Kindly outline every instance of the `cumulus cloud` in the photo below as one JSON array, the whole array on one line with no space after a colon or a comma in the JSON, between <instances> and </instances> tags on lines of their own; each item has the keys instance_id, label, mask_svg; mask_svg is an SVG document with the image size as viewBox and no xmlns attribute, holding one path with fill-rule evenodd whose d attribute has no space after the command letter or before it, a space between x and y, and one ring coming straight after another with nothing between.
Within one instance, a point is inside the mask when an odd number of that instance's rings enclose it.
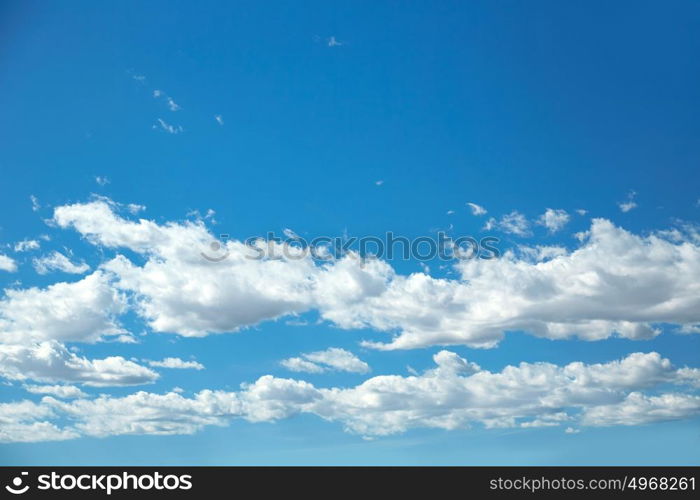
<instances>
[{"instance_id":1,"label":"cumulus cloud","mask_svg":"<svg viewBox=\"0 0 700 500\"><path fill-rule=\"evenodd\" d=\"M77 282L59 282L45 288L7 289L4 297L0 302L0 342L17 344L46 340L95 342L107 336L123 334L127 332L118 324L117 316L126 310L126 298L110 284L108 275L101 271L96 271Z\"/></svg>"},{"instance_id":2,"label":"cumulus cloud","mask_svg":"<svg viewBox=\"0 0 700 500\"><path fill-rule=\"evenodd\" d=\"M103 186L104 186L110 183L110 180L105 176L96 176L95 179L95 181L98 185Z\"/></svg>"},{"instance_id":3,"label":"cumulus cloud","mask_svg":"<svg viewBox=\"0 0 700 500\"><path fill-rule=\"evenodd\" d=\"M46 341L28 345L0 344L0 375L6 379L19 381L32 380L43 382L60 382L79 383L90 386L120 386L139 385L155 381L159 376L154 371L118 356L112 356L102 359L87 359L67 350L65 346L56 341Z\"/></svg>"},{"instance_id":4,"label":"cumulus cloud","mask_svg":"<svg viewBox=\"0 0 700 500\"><path fill-rule=\"evenodd\" d=\"M569 214L564 210L547 208L544 214L539 217L537 223L546 227L550 233L555 233L562 229L568 222L570 218Z\"/></svg>"},{"instance_id":5,"label":"cumulus cloud","mask_svg":"<svg viewBox=\"0 0 700 500\"><path fill-rule=\"evenodd\" d=\"M353 373L368 373L370 369L369 365L347 350L340 348L330 348L323 351L314 352L302 354L301 357L295 357L286 359L281 362L283 366L292 371L298 372L321 373L328 370L342 371Z\"/></svg>"},{"instance_id":6,"label":"cumulus cloud","mask_svg":"<svg viewBox=\"0 0 700 500\"><path fill-rule=\"evenodd\" d=\"M148 365L152 367L168 368L173 369L189 369L202 370L206 367L200 363L195 361L186 361L176 357L168 357L160 361L156 361L152 360L147 361Z\"/></svg>"},{"instance_id":7,"label":"cumulus cloud","mask_svg":"<svg viewBox=\"0 0 700 500\"><path fill-rule=\"evenodd\" d=\"M700 321L700 241L682 227L672 240L657 234L639 237L603 219L594 219L589 230L581 233L579 247L570 251L562 247L522 248L492 260L470 259L456 262L459 279L434 278L424 273L400 275L387 263L377 259L362 261L351 256L318 265L310 258L251 258L256 252L241 242L228 239L217 252L226 256L218 263L202 258L213 238L201 221L158 224L148 220L131 221L118 215L114 205L101 199L88 203L56 207L53 221L60 227L73 227L94 244L115 248L127 248L143 255L145 263L140 266L121 254L103 265L103 272L113 276L118 289L133 296L136 310L154 331L193 336L234 331L267 320L317 309L322 318L344 329L369 328L396 334L389 344L367 343L371 347L389 349L461 344L477 347L494 347L507 331L523 331L558 340L575 336L592 341L616 335L640 340L658 335L661 324L674 324L687 331L695 329ZM264 243L262 247L282 255L277 247Z\"/></svg>"},{"instance_id":8,"label":"cumulus cloud","mask_svg":"<svg viewBox=\"0 0 700 500\"><path fill-rule=\"evenodd\" d=\"M203 390L189 399L174 391L162 395L141 391L124 397L100 396L94 399L60 401L46 396L39 404L28 402L10 403L5 410L0 404L0 416L10 425L31 425L34 420L45 422L63 417L74 423L60 431L75 435L102 436L125 434L189 434L209 425L225 426L231 419L240 418L253 422L270 422L303 413L314 414L326 420L340 423L348 431L366 436L379 436L400 433L413 428L455 429L478 425L488 428L559 426L637 425L643 423L697 417L700 413L700 398L692 393L677 392L646 396L640 390L670 384L680 387L692 381L695 386L700 380L700 370L693 368L678 369L657 353L637 353L613 362L589 365L579 362L561 366L549 363L522 363L494 372L487 371L449 351L440 351L434 357L435 367L417 376L384 375L373 377L354 387L317 388L308 382L266 375L234 392ZM11 431L4 439L13 440Z\"/></svg>"},{"instance_id":9,"label":"cumulus cloud","mask_svg":"<svg viewBox=\"0 0 700 500\"><path fill-rule=\"evenodd\" d=\"M82 274L90 270L90 266L84 262L74 263L67 257L63 254L55 250L53 253L42 257L33 259L33 265L38 274L47 274L53 271L59 271L71 274Z\"/></svg>"},{"instance_id":10,"label":"cumulus cloud","mask_svg":"<svg viewBox=\"0 0 700 500\"><path fill-rule=\"evenodd\" d=\"M467 205L470 209L473 215L478 216L484 215L487 214L487 210L483 207L475 203L471 202L467 202Z\"/></svg>"},{"instance_id":11,"label":"cumulus cloud","mask_svg":"<svg viewBox=\"0 0 700 500\"><path fill-rule=\"evenodd\" d=\"M15 272L17 269L17 265L15 260L8 256L0 253L0 270L8 272Z\"/></svg>"}]
</instances>

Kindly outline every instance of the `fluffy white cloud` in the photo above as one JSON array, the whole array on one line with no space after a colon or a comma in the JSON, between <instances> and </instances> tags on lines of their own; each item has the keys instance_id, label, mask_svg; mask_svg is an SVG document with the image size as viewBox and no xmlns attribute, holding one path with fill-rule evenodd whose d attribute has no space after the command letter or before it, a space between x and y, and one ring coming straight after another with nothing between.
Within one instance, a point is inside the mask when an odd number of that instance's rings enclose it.
<instances>
[{"instance_id":1,"label":"fluffy white cloud","mask_svg":"<svg viewBox=\"0 0 700 500\"><path fill-rule=\"evenodd\" d=\"M232 331L267 320L316 308L323 318L343 328L367 328L398 333L390 344L366 344L385 349L461 344L477 347L494 347L507 331L523 331L554 339L576 336L593 341L615 335L636 339L650 338L659 333L658 323L676 324L686 331L694 331L700 321L700 241L683 228L671 240L659 234L639 237L603 219L593 219L590 230L580 235L580 247L570 252L562 247L542 247L532 251L506 252L502 258L490 260L477 259L458 261L459 280L436 278L420 273L399 276L388 263L377 260L361 261L353 256L319 265L310 258L253 258L255 250L233 239L215 249L209 249L213 238L201 221L160 224L143 219L132 221L117 215L118 206L103 199L88 203L57 207L53 218L58 226L75 228L93 243L113 248L124 247L145 255L145 264L139 266L120 254L102 266L122 291L133 294L137 310L153 330L195 336ZM280 256L280 247L261 244L258 250L273 250ZM505 224L519 226L517 212Z\"/></svg>"},{"instance_id":2,"label":"fluffy white cloud","mask_svg":"<svg viewBox=\"0 0 700 500\"><path fill-rule=\"evenodd\" d=\"M80 390L78 387L70 385L24 385L23 388L27 391L34 394L46 394L62 398L70 399L71 398L82 398L87 396L87 394Z\"/></svg>"},{"instance_id":3,"label":"fluffy white cloud","mask_svg":"<svg viewBox=\"0 0 700 500\"><path fill-rule=\"evenodd\" d=\"M46 274L55 271L59 271L72 274L82 274L90 270L90 266L84 262L76 264L63 254L55 250L53 253L42 257L33 259L33 265L38 274Z\"/></svg>"},{"instance_id":4,"label":"fluffy white cloud","mask_svg":"<svg viewBox=\"0 0 700 500\"><path fill-rule=\"evenodd\" d=\"M17 269L17 265L15 261L10 257L0 253L0 270L8 272L15 272Z\"/></svg>"},{"instance_id":5,"label":"fluffy white cloud","mask_svg":"<svg viewBox=\"0 0 700 500\"><path fill-rule=\"evenodd\" d=\"M155 381L158 377L157 373L145 367L119 356L112 356L102 359L87 359L67 350L65 346L56 341L46 341L30 345L0 344L0 376L12 380L34 380L44 382L66 382L79 383L90 386L126 386L143 384Z\"/></svg>"},{"instance_id":6,"label":"fluffy white cloud","mask_svg":"<svg viewBox=\"0 0 700 500\"><path fill-rule=\"evenodd\" d=\"M373 377L352 388L316 388L308 382L265 376L235 392L204 390L188 398L174 391L166 394L139 392L123 397L102 396L68 402L46 397L39 403L23 402L0 405L0 421L9 425L31 425L34 420L45 422L66 417L74 424L59 431L71 435L105 436L123 434L173 434L192 433L207 425L226 425L232 418L242 418L252 422L270 422L305 412L340 423L349 431L368 436L390 435L418 427L452 429L479 424L488 428L511 427L631 425L700 416L700 397L687 393L670 393L648 396L638 391L664 384L695 385L700 381L700 369L677 369L656 353L635 353L619 361L590 365L575 363L563 366L546 363L523 363L495 372L487 371L449 351L441 351L434 356L436 367L420 375L406 376L386 375ZM3 440L12 440L9 433Z\"/></svg>"},{"instance_id":7,"label":"fluffy white cloud","mask_svg":"<svg viewBox=\"0 0 700 500\"><path fill-rule=\"evenodd\" d=\"M538 220L538 224L545 226L549 231L551 233L559 232L568 222L570 218L569 214L564 210L547 208L544 214L541 215Z\"/></svg>"},{"instance_id":8,"label":"fluffy white cloud","mask_svg":"<svg viewBox=\"0 0 700 500\"><path fill-rule=\"evenodd\" d=\"M167 357L160 361L155 361L153 360L147 361L148 365L152 367L168 368L173 369L189 369L202 370L206 367L200 363L195 361L186 361L179 358L173 357Z\"/></svg>"},{"instance_id":9,"label":"fluffy white cloud","mask_svg":"<svg viewBox=\"0 0 700 500\"><path fill-rule=\"evenodd\" d=\"M473 215L478 216L485 215L488 211L483 207L475 203L471 202L467 202L467 205L470 209Z\"/></svg>"},{"instance_id":10,"label":"fluffy white cloud","mask_svg":"<svg viewBox=\"0 0 700 500\"><path fill-rule=\"evenodd\" d=\"M6 289L4 299L0 301L0 342L9 343L23 343L46 340L94 342L106 336L127 333L119 326L116 317L126 309L126 298L110 284L108 275L101 271L96 271L77 282L59 282L42 289L34 287L25 289Z\"/></svg>"},{"instance_id":11,"label":"fluffy white cloud","mask_svg":"<svg viewBox=\"0 0 700 500\"><path fill-rule=\"evenodd\" d=\"M300 372L321 373L329 369L334 370L355 373L368 373L370 369L369 365L347 350L340 348L330 348L323 351L302 354L301 357L296 357L285 359L280 363L291 371Z\"/></svg>"}]
</instances>

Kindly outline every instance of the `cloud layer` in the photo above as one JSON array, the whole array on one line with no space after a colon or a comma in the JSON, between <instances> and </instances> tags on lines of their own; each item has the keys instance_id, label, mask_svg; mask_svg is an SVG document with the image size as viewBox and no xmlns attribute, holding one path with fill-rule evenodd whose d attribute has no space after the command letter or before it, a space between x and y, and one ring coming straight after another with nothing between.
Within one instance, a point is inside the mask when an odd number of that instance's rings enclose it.
<instances>
[{"instance_id":1,"label":"cloud layer","mask_svg":"<svg viewBox=\"0 0 700 500\"><path fill-rule=\"evenodd\" d=\"M231 419L240 418L253 422L271 422L305 412L341 424L347 431L367 436L379 436L400 433L416 427L453 429L479 425L489 428L563 426L573 432L587 426L632 425L700 416L700 397L690 392L700 387L700 370L693 368L677 368L657 353L635 353L623 359L602 364L571 363L563 366L546 363L523 363L495 372L487 371L449 351L441 351L434 356L435 367L420 375L411 376L385 375L373 377L357 386L348 388L318 388L305 381L278 378L266 375L234 392L204 390L189 398L175 392L156 394L141 391L124 397L101 395L97 398L65 401L46 396L38 404L28 401L0 404L0 420L4 425L0 441L26 441L28 429L41 430L36 440L59 439L81 436L101 437L128 434L189 434L209 425L225 426ZM659 388L668 392L647 395L641 391ZM61 418L68 422L63 428L56 424Z\"/></svg>"}]
</instances>

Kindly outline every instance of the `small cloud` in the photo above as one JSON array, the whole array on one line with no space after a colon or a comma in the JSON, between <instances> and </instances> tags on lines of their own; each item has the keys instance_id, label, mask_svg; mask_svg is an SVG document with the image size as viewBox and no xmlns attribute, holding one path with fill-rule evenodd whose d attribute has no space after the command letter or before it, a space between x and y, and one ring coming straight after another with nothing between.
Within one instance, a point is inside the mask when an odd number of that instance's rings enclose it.
<instances>
[{"instance_id":1,"label":"small cloud","mask_svg":"<svg viewBox=\"0 0 700 500\"><path fill-rule=\"evenodd\" d=\"M96 183L101 186L104 186L110 183L110 181L107 177L103 176L96 176L95 179Z\"/></svg>"},{"instance_id":2,"label":"small cloud","mask_svg":"<svg viewBox=\"0 0 700 500\"><path fill-rule=\"evenodd\" d=\"M33 195L30 195L30 199L32 204L32 210L36 212L37 211L41 208L41 206L37 197Z\"/></svg>"},{"instance_id":3,"label":"small cloud","mask_svg":"<svg viewBox=\"0 0 700 500\"><path fill-rule=\"evenodd\" d=\"M184 132L182 126L177 126L169 124L163 120L159 118L158 123L161 129L170 134L178 134ZM158 126L155 125L152 127L157 130Z\"/></svg>"},{"instance_id":4,"label":"small cloud","mask_svg":"<svg viewBox=\"0 0 700 500\"><path fill-rule=\"evenodd\" d=\"M14 252L24 252L39 249L40 245L39 241L35 240L30 240L26 239L18 242L14 245Z\"/></svg>"},{"instance_id":5,"label":"small cloud","mask_svg":"<svg viewBox=\"0 0 700 500\"><path fill-rule=\"evenodd\" d=\"M492 217L486 223L483 229L486 230L499 230L503 232L516 235L522 237L527 237L531 235L529 222L524 215L516 210L513 211L503 216L498 220Z\"/></svg>"},{"instance_id":6,"label":"small cloud","mask_svg":"<svg viewBox=\"0 0 700 500\"><path fill-rule=\"evenodd\" d=\"M575 434L580 433L580 429L577 429L572 427L568 427L565 429L565 433L570 434Z\"/></svg>"},{"instance_id":7,"label":"small cloud","mask_svg":"<svg viewBox=\"0 0 700 500\"><path fill-rule=\"evenodd\" d=\"M51 255L33 259L33 265L38 274L44 275L52 271L59 271L72 274L81 274L90 270L90 266L84 262L77 264L71 262L69 258L57 251L54 251Z\"/></svg>"},{"instance_id":8,"label":"small cloud","mask_svg":"<svg viewBox=\"0 0 700 500\"><path fill-rule=\"evenodd\" d=\"M22 387L27 391L34 394L46 394L61 398L69 399L72 398L84 398L88 395L76 387L71 385L26 385Z\"/></svg>"},{"instance_id":9,"label":"small cloud","mask_svg":"<svg viewBox=\"0 0 700 500\"><path fill-rule=\"evenodd\" d=\"M167 103L168 107L171 111L175 112L181 109L181 108L171 97L167 97Z\"/></svg>"},{"instance_id":10,"label":"small cloud","mask_svg":"<svg viewBox=\"0 0 700 500\"><path fill-rule=\"evenodd\" d=\"M370 369L369 365L347 350L340 348L330 348L323 351L302 354L301 357L296 357L285 359L279 363L289 370L297 372L322 373L328 370L342 371L353 373L368 373Z\"/></svg>"},{"instance_id":11,"label":"small cloud","mask_svg":"<svg viewBox=\"0 0 700 500\"><path fill-rule=\"evenodd\" d=\"M455 211L453 210L448 210L446 213L446 215L451 215L455 214Z\"/></svg>"},{"instance_id":12,"label":"small cloud","mask_svg":"<svg viewBox=\"0 0 700 500\"><path fill-rule=\"evenodd\" d=\"M327 46L330 47L338 47L344 45L344 43L338 40L337 40L335 36L332 36L328 38L327 42Z\"/></svg>"},{"instance_id":13,"label":"small cloud","mask_svg":"<svg viewBox=\"0 0 700 500\"><path fill-rule=\"evenodd\" d=\"M639 205L634 201L636 196L636 191L630 191L627 196L627 200L623 202L618 202L618 206L623 213L626 213L634 209Z\"/></svg>"},{"instance_id":14,"label":"small cloud","mask_svg":"<svg viewBox=\"0 0 700 500\"><path fill-rule=\"evenodd\" d=\"M167 357L161 361L147 360L147 364L152 367L168 368L173 369L188 369L203 370L205 366L195 361L185 361L179 358L175 357Z\"/></svg>"},{"instance_id":15,"label":"small cloud","mask_svg":"<svg viewBox=\"0 0 700 500\"><path fill-rule=\"evenodd\" d=\"M222 126L224 125L224 121L222 115L215 115L214 118L218 124Z\"/></svg>"},{"instance_id":16,"label":"small cloud","mask_svg":"<svg viewBox=\"0 0 700 500\"><path fill-rule=\"evenodd\" d=\"M8 272L15 272L17 269L17 264L13 259L6 255L0 254L0 270Z\"/></svg>"},{"instance_id":17,"label":"small cloud","mask_svg":"<svg viewBox=\"0 0 700 500\"><path fill-rule=\"evenodd\" d=\"M378 186L382 186L384 184L384 180L377 180L376 182L375 180L375 185Z\"/></svg>"},{"instance_id":18,"label":"small cloud","mask_svg":"<svg viewBox=\"0 0 700 500\"><path fill-rule=\"evenodd\" d=\"M545 226L549 231L551 233L555 233L562 229L568 222L570 218L569 214L564 210L547 208L544 214L539 217L537 224Z\"/></svg>"},{"instance_id":19,"label":"small cloud","mask_svg":"<svg viewBox=\"0 0 700 500\"><path fill-rule=\"evenodd\" d=\"M160 90L157 89L153 91L153 96L154 98L158 98L162 96L163 94L164 93Z\"/></svg>"},{"instance_id":20,"label":"small cloud","mask_svg":"<svg viewBox=\"0 0 700 500\"><path fill-rule=\"evenodd\" d=\"M581 216L584 216L589 212L585 209L575 209L576 213Z\"/></svg>"},{"instance_id":21,"label":"small cloud","mask_svg":"<svg viewBox=\"0 0 700 500\"><path fill-rule=\"evenodd\" d=\"M146 207L143 205L131 203L131 204L126 205L127 210L132 214L136 214L140 212L141 211L145 210Z\"/></svg>"},{"instance_id":22,"label":"small cloud","mask_svg":"<svg viewBox=\"0 0 700 500\"><path fill-rule=\"evenodd\" d=\"M483 207L475 203L471 202L467 202L467 206L471 209L472 215L477 216L481 216L487 214L487 210Z\"/></svg>"}]
</instances>

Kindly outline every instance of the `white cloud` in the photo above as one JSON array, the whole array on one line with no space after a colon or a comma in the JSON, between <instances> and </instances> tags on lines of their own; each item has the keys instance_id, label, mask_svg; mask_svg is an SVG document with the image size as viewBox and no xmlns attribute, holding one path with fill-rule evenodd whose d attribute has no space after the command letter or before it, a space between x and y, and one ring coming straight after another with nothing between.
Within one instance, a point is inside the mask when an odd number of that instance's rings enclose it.
<instances>
[{"instance_id":1,"label":"white cloud","mask_svg":"<svg viewBox=\"0 0 700 500\"><path fill-rule=\"evenodd\" d=\"M327 370L332 370L363 374L369 372L370 368L368 364L361 360L352 353L342 348L328 348L327 350L302 354L301 357L295 357L283 360L280 364L292 371L298 372L321 373Z\"/></svg>"},{"instance_id":2,"label":"white cloud","mask_svg":"<svg viewBox=\"0 0 700 500\"><path fill-rule=\"evenodd\" d=\"M564 210L547 208L544 214L541 215L538 220L538 224L545 226L549 231L551 233L555 233L562 229L568 222L570 218L569 214Z\"/></svg>"},{"instance_id":3,"label":"white cloud","mask_svg":"<svg viewBox=\"0 0 700 500\"><path fill-rule=\"evenodd\" d=\"M66 399L79 398L87 397L87 394L82 391L77 387L72 385L24 385L23 388L27 391L34 394L46 394Z\"/></svg>"},{"instance_id":4,"label":"white cloud","mask_svg":"<svg viewBox=\"0 0 700 500\"><path fill-rule=\"evenodd\" d=\"M218 124L222 126L224 125L224 121L222 115L215 115L214 118Z\"/></svg>"},{"instance_id":5,"label":"white cloud","mask_svg":"<svg viewBox=\"0 0 700 500\"><path fill-rule=\"evenodd\" d=\"M583 425L594 426L633 425L649 424L654 422L684 419L698 416L700 412L700 396L694 395L673 393L656 396L648 396L638 392L632 392L624 400L607 405L592 407L585 410L582 420Z\"/></svg>"},{"instance_id":6,"label":"white cloud","mask_svg":"<svg viewBox=\"0 0 700 500\"><path fill-rule=\"evenodd\" d=\"M181 109L181 108L171 97L167 97L166 101L169 109L174 112L175 112Z\"/></svg>"},{"instance_id":7,"label":"white cloud","mask_svg":"<svg viewBox=\"0 0 700 500\"><path fill-rule=\"evenodd\" d=\"M154 360L147 361L148 365L152 367L168 368L173 369L189 369L202 370L205 368L202 364L195 361L186 361L176 357L168 357L160 361L152 361Z\"/></svg>"},{"instance_id":8,"label":"white cloud","mask_svg":"<svg viewBox=\"0 0 700 500\"><path fill-rule=\"evenodd\" d=\"M455 213L455 211L453 210L448 210L446 213L446 215L454 215Z\"/></svg>"},{"instance_id":9,"label":"white cloud","mask_svg":"<svg viewBox=\"0 0 700 500\"><path fill-rule=\"evenodd\" d=\"M323 318L342 328L370 328L395 334L391 344L366 344L381 349L414 348L436 345L464 344L473 347L494 347L507 331L523 331L547 338L560 339L576 336L592 341L615 335L635 339L651 338L659 333L658 324L675 324L688 331L700 322L700 245L689 232L679 229L681 240L670 241L657 235L637 236L603 219L595 219L573 252L560 247L542 247L532 251L508 252L494 260L473 259L456 262L459 279L434 278L423 273L400 275L387 263L379 260L360 261L352 256L318 265L311 258L251 259L254 251L237 240L228 240L217 252L228 257L214 264L199 254L207 251L213 238L200 221L159 225L149 220L130 221L115 214L115 207L103 200L57 208L53 219L59 227L74 227L91 242L110 247L125 247L145 255L146 263L140 266L120 255L102 266L115 278L118 288L134 296L137 311L154 331L196 336L233 331L263 321L316 309ZM281 249L271 244L279 256Z\"/></svg>"},{"instance_id":10,"label":"white cloud","mask_svg":"<svg viewBox=\"0 0 700 500\"><path fill-rule=\"evenodd\" d=\"M572 427L568 427L565 429L565 433L570 434L575 434L580 433L580 429L577 429Z\"/></svg>"},{"instance_id":11,"label":"white cloud","mask_svg":"<svg viewBox=\"0 0 700 500\"><path fill-rule=\"evenodd\" d=\"M581 216L584 216L589 212L585 209L575 209L576 213Z\"/></svg>"},{"instance_id":12,"label":"white cloud","mask_svg":"<svg viewBox=\"0 0 700 500\"><path fill-rule=\"evenodd\" d=\"M30 240L26 239L15 243L14 248L14 252L24 252L39 249L40 245L39 241L35 240Z\"/></svg>"},{"instance_id":13,"label":"white cloud","mask_svg":"<svg viewBox=\"0 0 700 500\"><path fill-rule=\"evenodd\" d=\"M30 200L32 205L32 209L34 212L38 211L41 207L41 206L37 197L33 195L30 195Z\"/></svg>"},{"instance_id":14,"label":"white cloud","mask_svg":"<svg viewBox=\"0 0 700 500\"><path fill-rule=\"evenodd\" d=\"M487 214L487 210L483 207L475 203L471 202L467 202L467 207L468 205L472 213L472 215L479 216Z\"/></svg>"},{"instance_id":15,"label":"white cloud","mask_svg":"<svg viewBox=\"0 0 700 500\"><path fill-rule=\"evenodd\" d=\"M17 271L17 265L15 260L10 257L0 253L0 271L13 272Z\"/></svg>"},{"instance_id":16,"label":"white cloud","mask_svg":"<svg viewBox=\"0 0 700 500\"><path fill-rule=\"evenodd\" d=\"M33 265L38 274L47 274L53 271L59 271L72 274L82 274L90 270L90 266L84 262L81 262L77 264L70 261L70 259L58 251L54 251L53 253L42 257L33 259Z\"/></svg>"},{"instance_id":17,"label":"white cloud","mask_svg":"<svg viewBox=\"0 0 700 500\"><path fill-rule=\"evenodd\" d=\"M158 98L162 96L163 94L162 90L156 89L153 91L153 96L154 98Z\"/></svg>"},{"instance_id":18,"label":"white cloud","mask_svg":"<svg viewBox=\"0 0 700 500\"><path fill-rule=\"evenodd\" d=\"M383 180L378 180L374 182L376 186L381 186L383 185L385 181Z\"/></svg>"},{"instance_id":19,"label":"white cloud","mask_svg":"<svg viewBox=\"0 0 700 500\"><path fill-rule=\"evenodd\" d=\"M107 177L103 176L96 176L95 179L95 181L98 185L103 186L104 186L110 183L110 181Z\"/></svg>"},{"instance_id":20,"label":"white cloud","mask_svg":"<svg viewBox=\"0 0 700 500\"><path fill-rule=\"evenodd\" d=\"M332 36L328 38L327 45L329 47L336 47L344 45L344 43L337 40L335 36Z\"/></svg>"},{"instance_id":21,"label":"white cloud","mask_svg":"<svg viewBox=\"0 0 700 500\"><path fill-rule=\"evenodd\" d=\"M172 125L166 122L162 119L158 117L158 124L162 130L170 134L178 134L183 132L185 130L179 125ZM153 128L158 128L158 126L154 125Z\"/></svg>"},{"instance_id":22,"label":"white cloud","mask_svg":"<svg viewBox=\"0 0 700 500\"><path fill-rule=\"evenodd\" d=\"M42 289L34 287L25 289L6 289L4 298L0 302L0 332L2 332L2 342L11 343L23 343L47 340L94 342L106 336L123 334L127 333L119 326L116 316L126 310L126 297L112 287L106 272L96 271L77 282L59 282Z\"/></svg>"},{"instance_id":23,"label":"white cloud","mask_svg":"<svg viewBox=\"0 0 700 500\"><path fill-rule=\"evenodd\" d=\"M291 371L297 372L318 373L322 373L326 371L325 368L317 364L299 357L293 357L285 359L280 362L281 365Z\"/></svg>"},{"instance_id":24,"label":"white cloud","mask_svg":"<svg viewBox=\"0 0 700 500\"><path fill-rule=\"evenodd\" d=\"M51 420L72 422L70 427L55 430L73 435L102 436L126 434L189 434L209 425L225 426L231 419L240 418L253 422L271 422L303 413L314 414L326 420L341 423L346 430L365 436L379 436L401 433L413 428L457 429L479 424L485 428L561 426L633 425L684 418L694 418L700 415L700 397L689 393L668 393L652 396L644 395L640 390L672 384L681 386L691 381L658 353L636 353L618 361L591 365L578 362L562 366L546 363L522 363L494 372L487 371L449 351L440 351L433 357L436 367L416 376L385 375L373 377L354 387L317 388L305 381L278 378L266 375L234 392L203 390L189 399L174 391L161 395L142 391L123 397L102 395L97 398L61 401L46 396L39 404L26 401L0 405L0 421L11 429L2 437L5 442L24 438L14 427L31 425L40 420L52 426ZM700 370L691 369L696 387L700 379Z\"/></svg>"},{"instance_id":25,"label":"white cloud","mask_svg":"<svg viewBox=\"0 0 700 500\"><path fill-rule=\"evenodd\" d=\"M634 209L638 206L635 200L636 196L636 191L630 191L627 196L626 201L622 202L618 202L618 206L623 213L626 213Z\"/></svg>"},{"instance_id":26,"label":"white cloud","mask_svg":"<svg viewBox=\"0 0 700 500\"><path fill-rule=\"evenodd\" d=\"M503 232L516 235L522 237L527 237L531 235L529 222L523 214L515 210L503 216L498 220L492 217L486 223L483 230L499 230Z\"/></svg>"},{"instance_id":27,"label":"white cloud","mask_svg":"<svg viewBox=\"0 0 700 500\"><path fill-rule=\"evenodd\" d=\"M58 341L45 341L30 345L0 344L0 376L12 380L34 380L44 382L60 382L79 383L91 386L120 386L139 385L155 381L159 376L154 371L118 356L112 356L102 359L87 359L69 351Z\"/></svg>"}]
</instances>

